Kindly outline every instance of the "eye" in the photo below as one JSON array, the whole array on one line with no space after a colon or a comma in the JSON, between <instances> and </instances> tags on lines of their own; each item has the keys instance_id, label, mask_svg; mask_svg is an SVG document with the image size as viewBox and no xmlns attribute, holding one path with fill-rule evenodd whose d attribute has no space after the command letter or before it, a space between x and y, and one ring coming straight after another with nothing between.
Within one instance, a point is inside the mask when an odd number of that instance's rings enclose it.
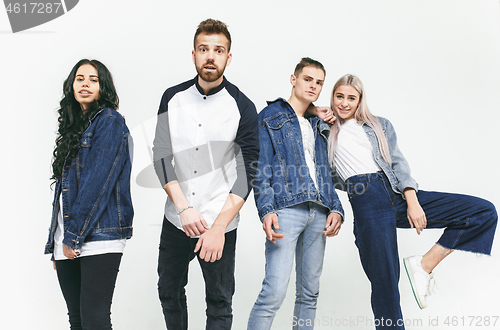
<instances>
[{"instance_id":1,"label":"eye","mask_svg":"<svg viewBox=\"0 0 500 330\"><path fill-rule=\"evenodd\" d=\"M218 49L217 52L218 54L222 54L224 52L220 49Z\"/></svg>"},{"instance_id":2,"label":"eye","mask_svg":"<svg viewBox=\"0 0 500 330\"><path fill-rule=\"evenodd\" d=\"M95 78L91 80L92 82L97 83L98 81L98 79L95 79Z\"/></svg>"}]
</instances>

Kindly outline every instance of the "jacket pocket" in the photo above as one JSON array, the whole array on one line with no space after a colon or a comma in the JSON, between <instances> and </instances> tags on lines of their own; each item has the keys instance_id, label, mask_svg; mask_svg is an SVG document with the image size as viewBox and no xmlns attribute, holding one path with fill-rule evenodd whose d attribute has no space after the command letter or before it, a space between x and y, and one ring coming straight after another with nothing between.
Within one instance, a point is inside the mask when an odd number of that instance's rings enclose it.
<instances>
[{"instance_id":1,"label":"jacket pocket","mask_svg":"<svg viewBox=\"0 0 500 330\"><path fill-rule=\"evenodd\" d=\"M291 121L286 114L279 114L274 117L267 120L266 123L272 138L275 143L282 144L284 139L286 139L291 134L290 129L287 129L287 124Z\"/></svg>"},{"instance_id":2,"label":"jacket pocket","mask_svg":"<svg viewBox=\"0 0 500 330\"><path fill-rule=\"evenodd\" d=\"M93 134L89 132L86 133L85 132L80 140L80 146L83 148L90 148L92 145L92 140Z\"/></svg>"}]
</instances>

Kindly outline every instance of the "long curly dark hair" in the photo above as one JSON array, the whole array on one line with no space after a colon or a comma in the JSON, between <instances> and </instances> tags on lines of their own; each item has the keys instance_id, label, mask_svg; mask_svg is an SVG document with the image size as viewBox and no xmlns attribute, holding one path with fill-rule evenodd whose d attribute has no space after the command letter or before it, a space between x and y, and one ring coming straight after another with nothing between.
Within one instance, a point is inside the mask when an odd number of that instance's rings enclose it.
<instances>
[{"instance_id":1,"label":"long curly dark hair","mask_svg":"<svg viewBox=\"0 0 500 330\"><path fill-rule=\"evenodd\" d=\"M59 124L55 148L53 152L52 171L53 173L51 178L55 183L61 176L65 160L74 158L78 152L80 139L90 124L90 122L97 112L104 108L111 108L117 110L119 106L119 99L113 82L112 75L104 64L97 60L82 59L73 67L69 75L63 85L63 97L60 103L59 116L58 120ZM75 99L73 85L77 71L81 66L86 64L91 65L97 70L99 82L99 88L100 98L92 103L84 114L81 107Z\"/></svg>"}]
</instances>

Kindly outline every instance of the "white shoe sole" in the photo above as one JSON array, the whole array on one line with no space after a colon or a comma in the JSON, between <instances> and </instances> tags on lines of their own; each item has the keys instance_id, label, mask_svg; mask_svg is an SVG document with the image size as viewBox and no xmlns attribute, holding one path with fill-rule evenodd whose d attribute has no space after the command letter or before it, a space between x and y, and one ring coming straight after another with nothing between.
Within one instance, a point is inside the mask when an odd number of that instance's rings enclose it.
<instances>
[{"instance_id":1,"label":"white shoe sole","mask_svg":"<svg viewBox=\"0 0 500 330\"><path fill-rule=\"evenodd\" d=\"M408 278L416 301L420 309L423 309L427 307L427 304L421 302L418 294L416 289L414 285L414 282L416 286L416 284L411 267L409 258L404 258L403 261Z\"/></svg>"}]
</instances>

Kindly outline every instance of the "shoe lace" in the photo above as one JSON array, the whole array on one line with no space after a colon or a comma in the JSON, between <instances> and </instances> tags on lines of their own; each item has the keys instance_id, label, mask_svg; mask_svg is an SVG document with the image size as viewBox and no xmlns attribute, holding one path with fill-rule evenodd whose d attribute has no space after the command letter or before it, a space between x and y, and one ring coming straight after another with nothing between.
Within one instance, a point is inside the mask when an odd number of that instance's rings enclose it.
<instances>
[{"instance_id":1,"label":"shoe lace","mask_svg":"<svg viewBox=\"0 0 500 330\"><path fill-rule=\"evenodd\" d=\"M437 283L434 278L434 274L432 273L430 273L428 279L427 291L427 295L437 294L438 292L438 288Z\"/></svg>"}]
</instances>

